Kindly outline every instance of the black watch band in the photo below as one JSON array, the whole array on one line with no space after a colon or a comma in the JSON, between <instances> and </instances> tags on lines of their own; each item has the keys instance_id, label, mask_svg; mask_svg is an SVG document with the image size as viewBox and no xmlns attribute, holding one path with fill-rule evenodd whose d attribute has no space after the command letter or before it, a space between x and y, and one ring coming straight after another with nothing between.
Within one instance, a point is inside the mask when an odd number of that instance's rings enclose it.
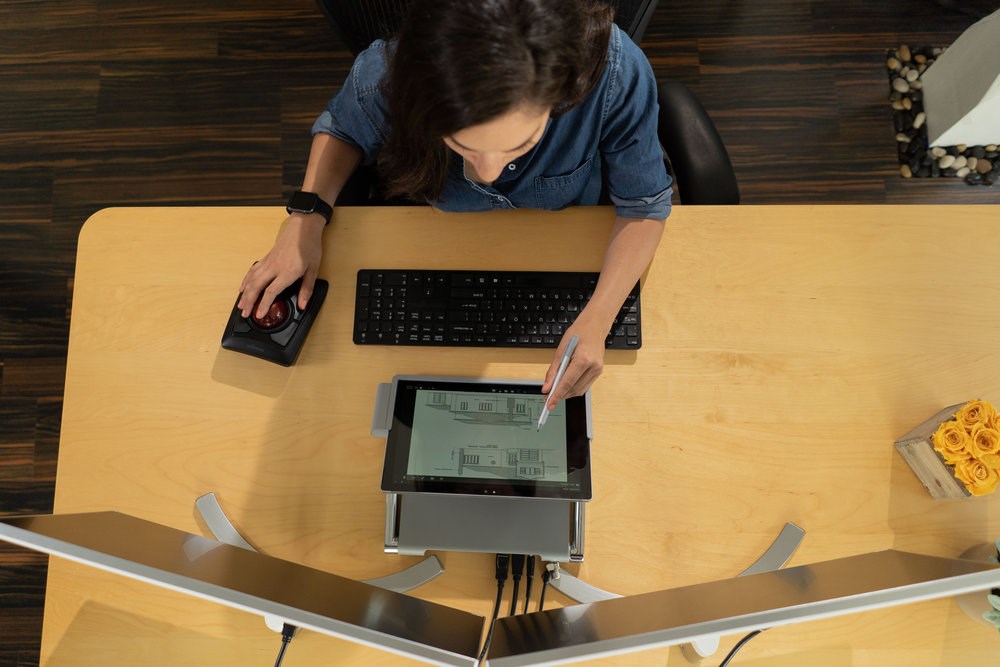
<instances>
[{"instance_id":1,"label":"black watch band","mask_svg":"<svg viewBox=\"0 0 1000 667\"><path fill-rule=\"evenodd\" d=\"M315 213L319 214L325 219L325 224L329 223L332 213L332 207L315 193L298 190L294 192L287 203L286 210L289 214L296 213L310 214Z\"/></svg>"}]
</instances>

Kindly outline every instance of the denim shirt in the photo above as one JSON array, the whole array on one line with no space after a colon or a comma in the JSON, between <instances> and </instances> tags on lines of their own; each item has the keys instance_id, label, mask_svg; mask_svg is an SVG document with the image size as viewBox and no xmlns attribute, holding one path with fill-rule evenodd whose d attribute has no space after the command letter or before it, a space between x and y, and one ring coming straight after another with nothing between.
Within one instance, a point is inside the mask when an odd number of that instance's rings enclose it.
<instances>
[{"instance_id":1,"label":"denim shirt","mask_svg":"<svg viewBox=\"0 0 1000 667\"><path fill-rule=\"evenodd\" d=\"M438 201L428 202L445 211L465 212L521 208L556 210L573 205L595 205L601 193L603 176L609 197L620 217L664 220L671 209L671 180L666 171L657 134L658 105L655 78L644 53L616 26L612 26L606 66L600 81L583 101L565 112L550 119L540 141L529 152L508 164L496 181L488 186L467 177L463 158L451 150L447 181ZM346 81L313 125L312 133L328 133L360 149L364 164L372 164L388 135L387 105L381 86L387 71L386 42L378 40L358 56Z\"/></svg>"}]
</instances>

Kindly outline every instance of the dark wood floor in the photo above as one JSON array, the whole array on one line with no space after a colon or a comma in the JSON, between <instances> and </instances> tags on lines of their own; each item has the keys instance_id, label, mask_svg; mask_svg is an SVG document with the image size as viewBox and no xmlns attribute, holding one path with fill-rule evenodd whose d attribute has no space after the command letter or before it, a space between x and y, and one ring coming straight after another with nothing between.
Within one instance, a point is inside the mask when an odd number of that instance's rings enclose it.
<instances>
[{"instance_id":1,"label":"dark wood floor","mask_svg":"<svg viewBox=\"0 0 1000 667\"><path fill-rule=\"evenodd\" d=\"M126 204L278 205L302 179L312 120L349 69L350 58L311 0L170 1L136 3L129 0L5 0L0 3L0 515L50 511L52 504L77 233L85 218L102 207ZM954 180L902 180L898 176L883 60L884 49L903 43L949 45L974 19L926 0L702 0L693 3L664 0L654 16L643 45L659 77L683 80L694 89L714 118L733 156L745 203L1000 202L1000 188L971 187ZM44 557L0 544L0 666L37 664L46 568Z\"/></svg>"}]
</instances>

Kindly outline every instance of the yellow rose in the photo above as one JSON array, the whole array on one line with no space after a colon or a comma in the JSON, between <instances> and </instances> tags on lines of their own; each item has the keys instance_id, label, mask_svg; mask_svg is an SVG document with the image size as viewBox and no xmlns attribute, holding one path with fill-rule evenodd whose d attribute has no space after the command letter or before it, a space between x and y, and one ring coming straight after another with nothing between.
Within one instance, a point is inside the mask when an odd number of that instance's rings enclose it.
<instances>
[{"instance_id":1,"label":"yellow rose","mask_svg":"<svg viewBox=\"0 0 1000 667\"><path fill-rule=\"evenodd\" d=\"M991 468L980 461L972 459L955 463L955 477L962 481L968 491L973 495L979 496L988 494L993 492L1000 481L1000 471Z\"/></svg>"},{"instance_id":2,"label":"yellow rose","mask_svg":"<svg viewBox=\"0 0 1000 667\"><path fill-rule=\"evenodd\" d=\"M980 460L986 465L991 468L1000 471L1000 455L992 454L987 454L982 456Z\"/></svg>"},{"instance_id":3,"label":"yellow rose","mask_svg":"<svg viewBox=\"0 0 1000 667\"><path fill-rule=\"evenodd\" d=\"M955 416L958 422L962 424L970 433L975 425L980 424L988 425L995 422L997 418L997 410L990 404L981 400L974 400L969 402L958 411Z\"/></svg>"},{"instance_id":4,"label":"yellow rose","mask_svg":"<svg viewBox=\"0 0 1000 667\"><path fill-rule=\"evenodd\" d=\"M988 417L986 425L991 428L998 430L1000 430L1000 411L995 410L992 415L993 416Z\"/></svg>"},{"instance_id":5,"label":"yellow rose","mask_svg":"<svg viewBox=\"0 0 1000 667\"><path fill-rule=\"evenodd\" d=\"M935 450L939 452L946 462L953 464L971 457L972 453L972 440L961 424L956 421L948 421L942 423L933 435L932 440Z\"/></svg>"},{"instance_id":6,"label":"yellow rose","mask_svg":"<svg viewBox=\"0 0 1000 667\"><path fill-rule=\"evenodd\" d=\"M986 455L995 455L1000 453L1000 431L982 425L978 425L971 431L972 447L971 447L973 456L981 460Z\"/></svg>"}]
</instances>

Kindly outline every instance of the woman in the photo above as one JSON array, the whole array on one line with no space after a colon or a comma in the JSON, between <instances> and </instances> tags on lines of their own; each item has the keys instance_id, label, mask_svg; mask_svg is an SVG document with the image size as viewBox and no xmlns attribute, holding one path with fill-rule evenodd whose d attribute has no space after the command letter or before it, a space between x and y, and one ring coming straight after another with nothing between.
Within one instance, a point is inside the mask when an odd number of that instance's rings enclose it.
<instances>
[{"instance_id":1,"label":"woman","mask_svg":"<svg viewBox=\"0 0 1000 667\"><path fill-rule=\"evenodd\" d=\"M656 134L656 84L645 56L612 22L613 10L590 0L416 0L396 42L377 41L358 56L345 83L313 126L314 138L303 186L290 202L290 215L270 252L250 269L243 281L239 306L246 317L260 296L258 312L263 315L279 292L302 276L299 305L305 307L320 266L322 229L329 219L330 206L358 164L377 165L386 195L428 203L450 212L518 208L560 209L572 205L594 205L605 187L617 214L598 282L590 302L565 333L545 377L543 392L548 393L563 349L571 334L579 337L578 347L559 387L548 398L551 409L563 398L583 394L603 370L604 341L623 300L652 259L670 211L671 189Z\"/></svg>"}]
</instances>

